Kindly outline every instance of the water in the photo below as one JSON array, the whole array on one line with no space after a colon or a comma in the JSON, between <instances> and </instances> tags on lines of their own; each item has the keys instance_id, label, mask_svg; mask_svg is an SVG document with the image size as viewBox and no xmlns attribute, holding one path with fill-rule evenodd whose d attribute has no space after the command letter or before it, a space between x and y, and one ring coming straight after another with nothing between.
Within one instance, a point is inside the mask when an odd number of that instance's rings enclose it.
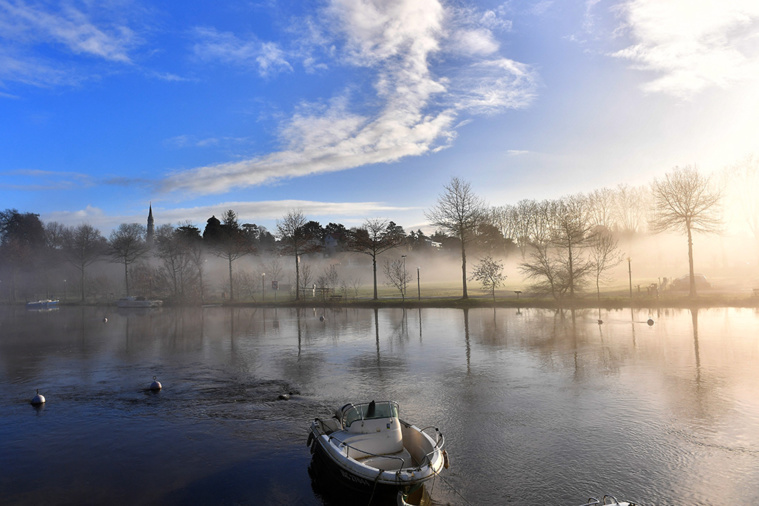
<instances>
[{"instance_id":1,"label":"water","mask_svg":"<svg viewBox=\"0 0 759 506\"><path fill-rule=\"evenodd\" d=\"M0 501L4 504L323 504L334 500L315 491L308 473L307 427L312 418L329 414L344 402L389 399L399 401L403 418L420 426L436 425L444 433L452 467L433 483L432 496L439 504L484 504L575 505L604 492L649 505L721 505L759 500L759 400L756 376L759 364L759 313L751 309L671 310L655 313L628 310L603 313L600 327L596 311L559 312L531 309L325 310L230 308L135 310L64 307L54 312L30 312L18 307L1 307L0 312ZM38 388L48 402L38 410L29 404ZM155 375L165 386L158 394L147 390ZM277 400L283 393L292 393L290 400Z\"/></svg>"}]
</instances>

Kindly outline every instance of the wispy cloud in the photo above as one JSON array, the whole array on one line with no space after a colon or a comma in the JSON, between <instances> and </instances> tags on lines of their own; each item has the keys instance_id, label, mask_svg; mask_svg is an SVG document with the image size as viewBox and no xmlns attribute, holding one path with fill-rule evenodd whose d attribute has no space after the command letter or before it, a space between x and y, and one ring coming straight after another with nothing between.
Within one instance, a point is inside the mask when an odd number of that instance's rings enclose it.
<instances>
[{"instance_id":1,"label":"wispy cloud","mask_svg":"<svg viewBox=\"0 0 759 506\"><path fill-rule=\"evenodd\" d=\"M38 86L74 84L80 80L64 65L54 59L35 53L34 49L42 47L57 55L84 56L103 61L131 65L130 51L141 41L132 29L123 23L99 19L97 15L98 3L79 5L65 3L56 8L43 3L7 0L0 1L0 81L15 81Z\"/></svg>"},{"instance_id":2,"label":"wispy cloud","mask_svg":"<svg viewBox=\"0 0 759 506\"><path fill-rule=\"evenodd\" d=\"M201 229L211 216L220 217L225 210L233 209L241 223L251 223L274 222L293 209L299 209L311 218L318 220L323 218L381 216L396 212L411 210L416 208L391 206L378 202L323 202L298 200L252 202L228 201L208 206L202 206L178 208L164 208L153 203L153 214L160 223L177 225L188 221L197 224ZM69 226L76 226L85 222L106 232L122 223L145 223L147 216L146 209L134 214L108 215L100 208L88 205L83 209L45 213L41 218L46 222L54 221Z\"/></svg>"},{"instance_id":3,"label":"wispy cloud","mask_svg":"<svg viewBox=\"0 0 759 506\"><path fill-rule=\"evenodd\" d=\"M644 90L648 92L666 93L683 98L691 98L701 91L711 87L727 88L737 83L759 80L759 4L753 0L628 0L619 5L633 44L614 53L614 57L630 61L634 68L655 73L657 77L645 83Z\"/></svg>"},{"instance_id":4,"label":"wispy cloud","mask_svg":"<svg viewBox=\"0 0 759 506\"><path fill-rule=\"evenodd\" d=\"M58 172L39 170L14 170L1 172L0 188L18 191L34 191L57 190L65 190L80 187L88 187L94 184L92 178L85 174L70 172Z\"/></svg>"},{"instance_id":5,"label":"wispy cloud","mask_svg":"<svg viewBox=\"0 0 759 506\"><path fill-rule=\"evenodd\" d=\"M292 67L288 61L284 50L277 43L260 41L254 35L244 39L228 32L220 32L212 28L199 28L194 31L197 41L193 47L195 56L207 62L218 62L256 69L261 76L268 76L282 72L292 71Z\"/></svg>"},{"instance_id":6,"label":"wispy cloud","mask_svg":"<svg viewBox=\"0 0 759 506\"><path fill-rule=\"evenodd\" d=\"M344 170L368 164L393 162L408 156L417 156L443 149L456 138L455 126L463 115L490 114L529 105L536 95L537 76L529 66L504 57L491 30L495 27L504 29L506 21L501 14L454 10L438 0L400 0L389 2L333 0L319 18L309 18L310 33L318 34L321 45L328 36L331 43L324 57L331 56L336 64L369 71L373 77L371 95L358 105L352 104L343 90L336 90L334 98L325 105L302 108L280 127L281 150L255 158L173 172L160 184L163 191L180 191L198 194L222 193L232 188L264 184L276 180ZM204 43L195 47L197 55L237 64L255 65L260 70L290 68L278 46L272 47L264 59L264 43L206 29L200 33Z\"/></svg>"}]
</instances>

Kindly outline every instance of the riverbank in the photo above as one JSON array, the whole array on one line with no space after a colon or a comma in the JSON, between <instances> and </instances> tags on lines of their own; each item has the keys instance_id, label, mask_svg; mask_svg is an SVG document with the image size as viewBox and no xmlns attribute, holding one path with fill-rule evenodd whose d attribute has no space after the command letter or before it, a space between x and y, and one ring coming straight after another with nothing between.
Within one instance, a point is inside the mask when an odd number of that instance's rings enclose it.
<instances>
[{"instance_id":1,"label":"riverbank","mask_svg":"<svg viewBox=\"0 0 759 506\"><path fill-rule=\"evenodd\" d=\"M209 305L231 307L299 307L308 308L316 306L322 307L371 308L480 308L487 307L565 309L589 309L660 308L673 307L690 308L725 307L748 308L759 308L759 294L752 292L724 292L706 293L691 297L685 292L668 292L658 295L636 294L631 298L621 294L607 295L600 297L586 295L558 300L548 297L539 297L508 295L497 296L485 295L479 293L471 294L465 299L458 295L438 295L430 297L419 297L403 299L399 297L381 297L377 299L359 296L353 297L333 296L324 298L316 297L309 297L298 300L281 297L277 300L267 300L247 299L232 301L221 299L208 299L201 304L179 303L168 299L164 301L164 306L205 306ZM63 301L59 305L72 306L115 306L115 301ZM0 304L7 305L26 305L22 300L11 304L6 301Z\"/></svg>"}]
</instances>

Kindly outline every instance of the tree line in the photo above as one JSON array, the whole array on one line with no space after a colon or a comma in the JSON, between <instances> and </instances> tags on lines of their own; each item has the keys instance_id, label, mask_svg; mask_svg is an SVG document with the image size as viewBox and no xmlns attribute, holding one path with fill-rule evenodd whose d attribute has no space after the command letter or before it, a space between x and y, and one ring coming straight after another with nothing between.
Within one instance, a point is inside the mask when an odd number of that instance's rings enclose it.
<instances>
[{"instance_id":1,"label":"tree line","mask_svg":"<svg viewBox=\"0 0 759 506\"><path fill-rule=\"evenodd\" d=\"M191 223L158 226L153 236L148 238L146 227L135 223L119 225L107 238L91 225L65 226L56 222L42 223L37 214L10 209L0 212L0 294L13 301L38 293L47 296L61 288L57 280L66 272L66 292L76 289L79 300L86 301L89 292L97 292L99 280L88 273L93 263L104 259L122 265L124 293L158 294L182 302L204 301L209 288L204 269L209 255L225 261L228 275L226 284L229 300L237 299L236 285L251 285L244 272L235 272L235 262L245 255L261 255L272 259L266 267L272 282L279 281L287 257L295 274L295 299L313 282L313 275L302 259L317 252L327 256L351 253L367 255L372 267L373 299L377 299L378 267L382 268L388 284L396 287L405 299L409 273L399 259L378 264L383 253L399 248L423 254L441 251L461 256L462 298L468 298L467 281L477 280L493 293L504 281L502 257L519 257L519 271L531 284L532 291L558 299L573 297L592 283L598 294L606 272L621 262L625 254L619 249L619 239L671 230L687 236L691 283L691 295L695 295L692 233L719 231L721 224L721 203L726 184L720 185L691 167L675 168L649 185L634 188L626 185L541 201L525 199L512 205L490 206L473 192L469 183L453 177L425 215L436 231L428 237L421 231L406 233L402 226L382 218L367 219L361 226L348 229L340 223L318 224L295 208L277 221L275 234L256 224L240 223L233 209L208 219L203 231ZM758 163L752 158L733 170L734 178L756 178ZM480 259L470 273L467 265L468 254ZM748 224L757 223L755 206ZM322 282L337 274L326 272ZM758 229L752 228L759 247ZM750 192L749 205L756 205Z\"/></svg>"}]
</instances>

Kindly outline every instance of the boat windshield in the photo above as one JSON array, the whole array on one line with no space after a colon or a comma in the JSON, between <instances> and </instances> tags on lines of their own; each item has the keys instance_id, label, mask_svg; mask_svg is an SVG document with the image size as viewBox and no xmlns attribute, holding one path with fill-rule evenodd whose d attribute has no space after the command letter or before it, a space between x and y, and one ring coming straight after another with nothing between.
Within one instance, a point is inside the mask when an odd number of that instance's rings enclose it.
<instances>
[{"instance_id":1,"label":"boat windshield","mask_svg":"<svg viewBox=\"0 0 759 506\"><path fill-rule=\"evenodd\" d=\"M346 405L343 409L343 424L347 429L355 420L360 420L397 417L399 416L399 410L397 402L387 401L378 402L372 401L373 402L358 404L356 405L352 404Z\"/></svg>"}]
</instances>

